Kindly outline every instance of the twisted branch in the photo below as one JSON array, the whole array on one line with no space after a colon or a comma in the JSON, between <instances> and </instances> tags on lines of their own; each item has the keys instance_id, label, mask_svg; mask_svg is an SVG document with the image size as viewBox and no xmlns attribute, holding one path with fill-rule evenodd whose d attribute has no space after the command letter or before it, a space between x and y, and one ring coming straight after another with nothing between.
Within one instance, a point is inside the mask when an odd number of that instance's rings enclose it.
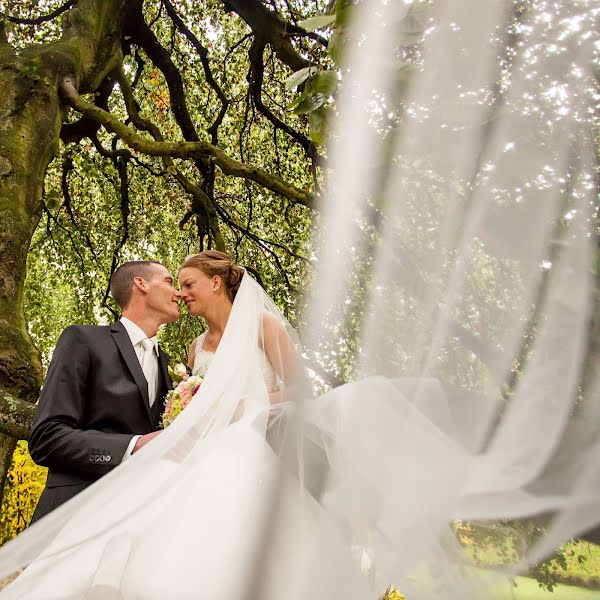
<instances>
[{"instance_id":1,"label":"twisted branch","mask_svg":"<svg viewBox=\"0 0 600 600\"><path fill-rule=\"evenodd\" d=\"M77 0L69 0L64 4L49 14L34 18L23 18L6 15L4 16L10 23L29 25L37 25L54 19L68 10L76 4Z\"/></svg>"},{"instance_id":2,"label":"twisted branch","mask_svg":"<svg viewBox=\"0 0 600 600\"><path fill-rule=\"evenodd\" d=\"M76 89L73 77L67 75L61 83L61 89L67 103L85 116L100 122L109 131L114 133L131 148L141 153L158 156L169 156L173 158L208 158L218 166L225 175L237 177L252 181L296 203L312 208L315 200L310 193L295 187L257 167L242 163L228 156L224 151L209 143L201 141L187 142L161 142L148 139L139 135L108 112L82 99Z\"/></svg>"}]
</instances>

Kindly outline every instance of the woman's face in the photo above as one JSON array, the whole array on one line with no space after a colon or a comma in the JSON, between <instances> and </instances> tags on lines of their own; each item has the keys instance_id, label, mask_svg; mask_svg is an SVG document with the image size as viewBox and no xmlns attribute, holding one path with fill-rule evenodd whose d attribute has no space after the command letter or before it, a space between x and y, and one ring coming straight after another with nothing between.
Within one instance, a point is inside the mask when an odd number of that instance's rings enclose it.
<instances>
[{"instance_id":1,"label":"woman's face","mask_svg":"<svg viewBox=\"0 0 600 600\"><path fill-rule=\"evenodd\" d=\"M206 315L206 311L215 300L220 290L220 279L217 277L209 277L200 269L193 267L183 267L179 273L180 296L187 306L189 313L194 316L202 316Z\"/></svg>"}]
</instances>

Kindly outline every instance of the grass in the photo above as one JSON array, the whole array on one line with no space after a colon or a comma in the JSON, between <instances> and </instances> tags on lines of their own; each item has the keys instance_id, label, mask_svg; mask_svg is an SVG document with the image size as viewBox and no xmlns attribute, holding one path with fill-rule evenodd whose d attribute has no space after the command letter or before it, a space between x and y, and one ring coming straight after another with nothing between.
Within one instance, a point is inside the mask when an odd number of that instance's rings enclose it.
<instances>
[{"instance_id":1,"label":"grass","mask_svg":"<svg viewBox=\"0 0 600 600\"><path fill-rule=\"evenodd\" d=\"M512 597L516 600L600 600L600 591L577 587L559 584L554 588L553 592L549 592L540 588L538 584L534 579L523 577L516 577L517 588L513 588ZM511 595L507 593L506 598L510 599Z\"/></svg>"}]
</instances>

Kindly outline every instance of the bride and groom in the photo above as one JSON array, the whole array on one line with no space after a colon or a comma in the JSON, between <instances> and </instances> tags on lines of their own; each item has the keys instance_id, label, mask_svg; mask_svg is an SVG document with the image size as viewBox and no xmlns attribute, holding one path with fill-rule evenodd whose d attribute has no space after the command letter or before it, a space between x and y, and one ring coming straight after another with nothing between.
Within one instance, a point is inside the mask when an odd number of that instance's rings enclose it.
<instances>
[{"instance_id":1,"label":"bride and groom","mask_svg":"<svg viewBox=\"0 0 600 600\"><path fill-rule=\"evenodd\" d=\"M245 271L224 254L217 251L205 251L186 260L180 271L180 292L175 288L172 276L162 264L152 261L131 261L119 267L111 277L111 294L122 310L122 319L109 326L72 325L65 330L58 341L36 412L29 444L30 453L35 462L49 469L46 485L33 517L33 523L75 495L138 451L158 434L166 394L171 385L167 367L169 358L157 342L156 332L160 324L174 322L179 318L179 301L185 302L191 315L204 317L208 325L207 331L191 343L188 363L193 373L204 376L225 329L236 293ZM278 384L291 376L290 367L295 360L293 347L285 342L286 333L271 315L266 314L260 342L265 350L261 354L261 368L272 403L281 402L285 393Z\"/></svg>"},{"instance_id":2,"label":"bride and groom","mask_svg":"<svg viewBox=\"0 0 600 600\"><path fill-rule=\"evenodd\" d=\"M295 334L261 287L225 254L207 250L188 258L179 271L180 292L164 265L147 261L124 264L111 278L111 292L124 311L121 320L111 326L71 326L62 334L52 360L29 442L33 459L49 467L48 481L31 527L2 549L0 568L18 575L1 593L3 598L145 598L238 598L260 590L260 598L290 597L289 584L305 579L307 572L333 573L342 565L357 573L343 580L311 575L309 589L298 588L299 597L343 594L347 598L369 597L368 587L347 541L304 483L304 473L326 455L315 427L306 453L297 441L287 444L297 408L293 399L307 390ZM166 430L158 430L164 396L171 384L166 368L168 357L155 342L158 325L178 319L178 302L185 302L191 315L204 317L209 328L190 345L189 366L204 379L195 399Z\"/></svg>"}]
</instances>

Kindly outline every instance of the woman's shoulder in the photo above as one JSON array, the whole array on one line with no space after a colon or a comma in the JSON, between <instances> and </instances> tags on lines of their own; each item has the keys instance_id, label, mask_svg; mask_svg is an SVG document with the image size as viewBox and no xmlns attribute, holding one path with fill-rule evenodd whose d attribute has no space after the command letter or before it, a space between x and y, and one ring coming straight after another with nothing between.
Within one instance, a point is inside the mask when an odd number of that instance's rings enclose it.
<instances>
[{"instance_id":1,"label":"woman's shoulder","mask_svg":"<svg viewBox=\"0 0 600 600\"><path fill-rule=\"evenodd\" d=\"M264 330L275 330L282 329L283 326L278 318L272 313L268 311L263 311L261 319L261 323Z\"/></svg>"}]
</instances>

